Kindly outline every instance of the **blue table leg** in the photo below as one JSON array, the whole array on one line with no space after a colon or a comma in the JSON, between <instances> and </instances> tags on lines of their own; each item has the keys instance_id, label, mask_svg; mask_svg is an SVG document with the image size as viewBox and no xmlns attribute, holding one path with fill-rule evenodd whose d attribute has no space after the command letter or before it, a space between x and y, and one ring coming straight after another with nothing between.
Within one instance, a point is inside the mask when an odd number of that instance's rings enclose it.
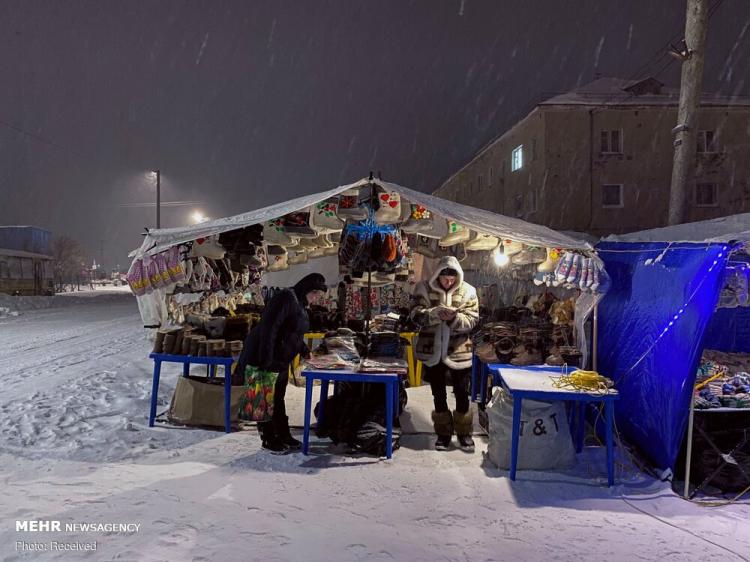
<instances>
[{"instance_id":1,"label":"blue table leg","mask_svg":"<svg viewBox=\"0 0 750 562\"><path fill-rule=\"evenodd\" d=\"M311 418L311 407L313 387L313 378L310 376L306 376L305 412L303 436L303 454L307 456L309 445L310 424Z\"/></svg>"},{"instance_id":2,"label":"blue table leg","mask_svg":"<svg viewBox=\"0 0 750 562\"><path fill-rule=\"evenodd\" d=\"M149 427L153 427L155 420L160 376L161 360L155 359L153 375L152 390L150 410L149 421Z\"/></svg>"},{"instance_id":3,"label":"blue table leg","mask_svg":"<svg viewBox=\"0 0 750 562\"><path fill-rule=\"evenodd\" d=\"M477 394L476 387L477 371L477 367L478 357L473 354L472 359L471 375L470 386L470 398L472 402L476 401Z\"/></svg>"},{"instance_id":4,"label":"blue table leg","mask_svg":"<svg viewBox=\"0 0 750 562\"><path fill-rule=\"evenodd\" d=\"M212 364L209 367L209 376L210 378L214 378L215 377L216 369L216 365Z\"/></svg>"},{"instance_id":5,"label":"blue table leg","mask_svg":"<svg viewBox=\"0 0 750 562\"><path fill-rule=\"evenodd\" d=\"M510 469L510 480L514 481L516 477L516 473L520 435L520 427L522 404L522 398L517 392L513 399L513 411L512 434L511 450Z\"/></svg>"},{"instance_id":6,"label":"blue table leg","mask_svg":"<svg viewBox=\"0 0 750 562\"><path fill-rule=\"evenodd\" d=\"M576 452L581 454L583 446L585 425L585 403L580 401L576 402L577 414L576 437Z\"/></svg>"},{"instance_id":7,"label":"blue table leg","mask_svg":"<svg viewBox=\"0 0 750 562\"><path fill-rule=\"evenodd\" d=\"M392 459L392 443L393 421L393 413L394 403L393 405L394 393L393 389L394 383L392 382L386 382L387 389L386 396L386 459Z\"/></svg>"},{"instance_id":8,"label":"blue table leg","mask_svg":"<svg viewBox=\"0 0 750 562\"><path fill-rule=\"evenodd\" d=\"M190 369L190 363L186 362L184 363L183 364L183 377L188 377Z\"/></svg>"},{"instance_id":9,"label":"blue table leg","mask_svg":"<svg viewBox=\"0 0 750 562\"><path fill-rule=\"evenodd\" d=\"M321 378L321 384L319 406L318 410L317 423L319 428L322 427L323 422L324 418L324 413L325 403L327 399L328 393L329 381Z\"/></svg>"},{"instance_id":10,"label":"blue table leg","mask_svg":"<svg viewBox=\"0 0 750 562\"><path fill-rule=\"evenodd\" d=\"M608 486L613 486L614 482L614 462L613 439L614 409L614 404L612 400L605 400L606 433L607 460L608 482Z\"/></svg>"},{"instance_id":11,"label":"blue table leg","mask_svg":"<svg viewBox=\"0 0 750 562\"><path fill-rule=\"evenodd\" d=\"M393 391L394 409L395 414L394 417L397 418L401 415L400 402L400 379L398 379L394 385Z\"/></svg>"},{"instance_id":12,"label":"blue table leg","mask_svg":"<svg viewBox=\"0 0 750 562\"><path fill-rule=\"evenodd\" d=\"M225 432L230 434L231 430L231 364L225 364L224 366L225 386L225 402L224 406L225 412Z\"/></svg>"},{"instance_id":13,"label":"blue table leg","mask_svg":"<svg viewBox=\"0 0 750 562\"><path fill-rule=\"evenodd\" d=\"M479 369L480 377L479 384L480 392L481 404L486 404L487 378L487 370L485 364L482 362L480 362Z\"/></svg>"}]
</instances>

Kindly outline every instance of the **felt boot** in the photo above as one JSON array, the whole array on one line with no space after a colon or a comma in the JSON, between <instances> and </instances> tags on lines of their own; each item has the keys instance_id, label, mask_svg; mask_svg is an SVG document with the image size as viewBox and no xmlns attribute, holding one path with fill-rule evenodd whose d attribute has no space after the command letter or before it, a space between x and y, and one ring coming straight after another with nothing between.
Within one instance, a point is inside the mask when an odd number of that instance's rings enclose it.
<instances>
[{"instance_id":1,"label":"felt boot","mask_svg":"<svg viewBox=\"0 0 750 562\"><path fill-rule=\"evenodd\" d=\"M301 442L293 437L291 433L288 421L288 416L284 415L285 416L274 416L273 420L274 430L279 441L286 447L290 449L299 449L301 446Z\"/></svg>"},{"instance_id":2,"label":"felt boot","mask_svg":"<svg viewBox=\"0 0 750 562\"><path fill-rule=\"evenodd\" d=\"M453 432L453 419L450 411L444 412L440 412L432 411L432 418L435 432L438 438L434 447L438 450L445 450L449 447Z\"/></svg>"},{"instance_id":3,"label":"felt boot","mask_svg":"<svg viewBox=\"0 0 750 562\"><path fill-rule=\"evenodd\" d=\"M456 411L453 412L453 420L460 447L465 450L470 451L474 451L474 442L471 436L473 432L473 414L470 406L469 411L463 413Z\"/></svg>"},{"instance_id":4,"label":"felt boot","mask_svg":"<svg viewBox=\"0 0 750 562\"><path fill-rule=\"evenodd\" d=\"M282 452L287 448L276 433L273 420L269 421L263 422L258 422L257 426L262 440L262 448L275 452Z\"/></svg>"}]
</instances>

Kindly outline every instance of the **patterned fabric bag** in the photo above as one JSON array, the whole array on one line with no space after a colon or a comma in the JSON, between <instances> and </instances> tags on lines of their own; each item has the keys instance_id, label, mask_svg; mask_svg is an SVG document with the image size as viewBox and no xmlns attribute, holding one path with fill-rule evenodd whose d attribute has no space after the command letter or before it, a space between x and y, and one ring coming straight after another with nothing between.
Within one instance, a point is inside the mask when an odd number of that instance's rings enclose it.
<instances>
[{"instance_id":1,"label":"patterned fabric bag","mask_svg":"<svg viewBox=\"0 0 750 562\"><path fill-rule=\"evenodd\" d=\"M366 209L360 205L359 196L360 188L352 188L342 193L339 197L337 212L338 217L343 220L350 219L360 220L366 218L368 214Z\"/></svg>"},{"instance_id":2,"label":"patterned fabric bag","mask_svg":"<svg viewBox=\"0 0 750 562\"><path fill-rule=\"evenodd\" d=\"M375 222L379 224L392 224L399 223L401 219L401 198L399 193L395 191L384 191L378 195L378 208L374 214Z\"/></svg>"},{"instance_id":3,"label":"patterned fabric bag","mask_svg":"<svg viewBox=\"0 0 750 562\"><path fill-rule=\"evenodd\" d=\"M263 224L263 239L264 243L269 244L286 246L292 244L293 240L284 230L282 217L268 221Z\"/></svg>"},{"instance_id":4,"label":"patterned fabric bag","mask_svg":"<svg viewBox=\"0 0 750 562\"><path fill-rule=\"evenodd\" d=\"M312 206L311 219L311 226L316 230L322 234L330 234L335 232L339 232L343 229L344 223L337 215L338 203L337 199L331 199L317 203Z\"/></svg>"},{"instance_id":5,"label":"patterned fabric bag","mask_svg":"<svg viewBox=\"0 0 750 562\"><path fill-rule=\"evenodd\" d=\"M271 420L273 413L274 387L278 374L273 372L264 371L252 366L247 366L245 372L245 377L244 388L240 402L239 419L243 420L261 422Z\"/></svg>"},{"instance_id":6,"label":"patterned fabric bag","mask_svg":"<svg viewBox=\"0 0 750 562\"><path fill-rule=\"evenodd\" d=\"M468 242L471 237L471 231L466 227L454 221L447 221L448 233L440 239L440 246L447 247L462 243Z\"/></svg>"}]
</instances>

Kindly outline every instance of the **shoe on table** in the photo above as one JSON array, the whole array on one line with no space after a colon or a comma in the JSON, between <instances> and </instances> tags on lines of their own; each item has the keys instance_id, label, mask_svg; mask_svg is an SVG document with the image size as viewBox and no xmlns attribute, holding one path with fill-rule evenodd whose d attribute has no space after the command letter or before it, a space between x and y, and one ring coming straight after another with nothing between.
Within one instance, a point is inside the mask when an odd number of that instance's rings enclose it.
<instances>
[{"instance_id":1,"label":"shoe on table","mask_svg":"<svg viewBox=\"0 0 750 562\"><path fill-rule=\"evenodd\" d=\"M475 445L474 441L471 435L457 435L459 445L462 450L469 451L474 451Z\"/></svg>"},{"instance_id":2,"label":"shoe on table","mask_svg":"<svg viewBox=\"0 0 750 562\"><path fill-rule=\"evenodd\" d=\"M450 449L451 439L452 436L448 435L438 435L435 445L435 449L442 451Z\"/></svg>"}]
</instances>

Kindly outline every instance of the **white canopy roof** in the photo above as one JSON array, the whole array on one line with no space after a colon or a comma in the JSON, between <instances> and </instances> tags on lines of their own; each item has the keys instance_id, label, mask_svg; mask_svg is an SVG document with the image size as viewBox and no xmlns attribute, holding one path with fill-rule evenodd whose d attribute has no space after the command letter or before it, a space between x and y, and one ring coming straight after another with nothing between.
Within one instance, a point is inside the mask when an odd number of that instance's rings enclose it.
<instances>
[{"instance_id":1,"label":"white canopy roof","mask_svg":"<svg viewBox=\"0 0 750 562\"><path fill-rule=\"evenodd\" d=\"M688 223L636 232L623 235L613 235L605 238L606 241L621 242L728 242L732 241L745 242L750 241L750 213L743 213L710 220Z\"/></svg>"},{"instance_id":2,"label":"white canopy roof","mask_svg":"<svg viewBox=\"0 0 750 562\"><path fill-rule=\"evenodd\" d=\"M592 245L585 241L555 231L543 226L450 201L409 189L399 185L379 180L362 179L354 183L337 187L326 191L300 197L260 209L233 216L205 222L197 225L149 231L139 249L131 252L130 257L139 257L145 254L155 254L178 244L261 223L303 209L355 187L360 187L372 182L386 189L399 192L408 202L422 205L443 218L453 220L476 231L533 245L570 249L593 250Z\"/></svg>"}]
</instances>

